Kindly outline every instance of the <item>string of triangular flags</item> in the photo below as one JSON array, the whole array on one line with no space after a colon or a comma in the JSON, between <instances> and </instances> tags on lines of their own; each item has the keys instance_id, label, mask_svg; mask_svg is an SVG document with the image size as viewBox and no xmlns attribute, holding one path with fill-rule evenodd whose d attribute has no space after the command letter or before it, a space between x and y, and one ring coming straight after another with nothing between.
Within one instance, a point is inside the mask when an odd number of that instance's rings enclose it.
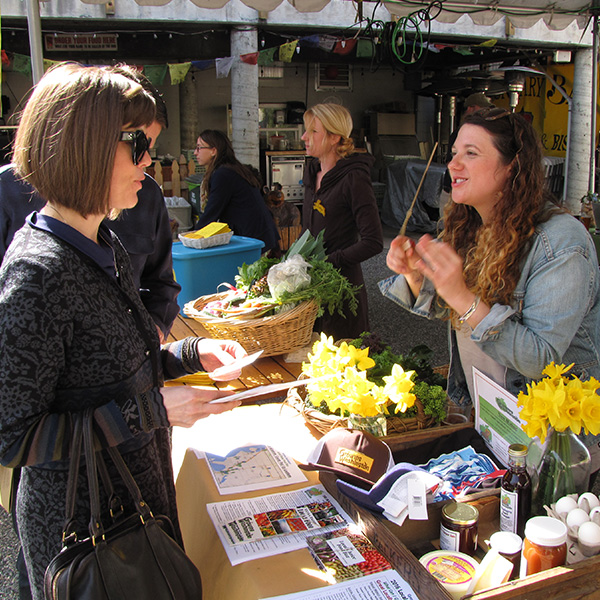
<instances>
[{"instance_id":1,"label":"string of triangular flags","mask_svg":"<svg viewBox=\"0 0 600 600\"><path fill-rule=\"evenodd\" d=\"M191 68L201 71L214 67L216 71L216 78L227 78L234 63L238 61L251 65L270 66L277 62L290 63L295 53L301 47L311 47L341 55L348 55L354 51L357 58L372 58L375 52L375 47L372 39L352 38L348 39L324 34L316 34L296 39L277 46L242 55L177 63L143 65L143 74L155 85L162 85L169 73L171 85L177 85L183 82ZM3 49L1 53L2 64L10 67L15 71L27 76L31 76L31 63L30 56L8 52ZM423 44L430 51L439 52L444 48L449 47L461 54L473 54L468 46L451 46L447 44ZM60 62L44 58L44 71ZM491 47L497 40L489 40L477 45Z\"/></svg>"}]
</instances>

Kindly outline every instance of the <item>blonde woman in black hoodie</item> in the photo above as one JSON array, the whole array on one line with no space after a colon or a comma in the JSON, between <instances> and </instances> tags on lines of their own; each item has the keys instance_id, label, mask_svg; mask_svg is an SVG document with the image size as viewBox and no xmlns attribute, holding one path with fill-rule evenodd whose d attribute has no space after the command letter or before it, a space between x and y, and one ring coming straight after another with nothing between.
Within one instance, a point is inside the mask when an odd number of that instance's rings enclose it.
<instances>
[{"instance_id":1,"label":"blonde woman in black hoodie","mask_svg":"<svg viewBox=\"0 0 600 600\"><path fill-rule=\"evenodd\" d=\"M310 230L315 237L324 228L324 241L328 260L346 276L351 283L362 286L360 290L358 311L355 316L346 310L345 317L337 314L331 316L327 315L317 321L315 328L337 339L358 337L362 332L369 330L367 297L360 263L382 252L383 244L381 223L371 181L370 171L374 158L364 153L356 154L351 135L353 124L349 111L340 105L329 103L314 105L304 113L305 132L302 137L305 143L307 156L314 158L307 163L304 175L305 196L303 206L303 228Z\"/></svg>"}]
</instances>

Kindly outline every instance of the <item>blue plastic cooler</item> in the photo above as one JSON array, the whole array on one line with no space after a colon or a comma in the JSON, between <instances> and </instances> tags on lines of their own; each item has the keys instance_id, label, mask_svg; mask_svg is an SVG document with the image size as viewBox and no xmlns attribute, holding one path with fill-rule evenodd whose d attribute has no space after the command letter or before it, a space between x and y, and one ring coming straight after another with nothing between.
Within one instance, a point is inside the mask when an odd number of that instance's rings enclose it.
<instances>
[{"instance_id":1,"label":"blue plastic cooler","mask_svg":"<svg viewBox=\"0 0 600 600\"><path fill-rule=\"evenodd\" d=\"M264 242L253 238L233 235L229 244L201 249L196 249L184 246L181 242L174 242L172 252L175 277L182 288L177 300L181 311L186 303L199 297L205 295L217 293L217 286L224 282L235 284L235 277L238 273L238 267L245 263L251 264L260 258Z\"/></svg>"}]
</instances>

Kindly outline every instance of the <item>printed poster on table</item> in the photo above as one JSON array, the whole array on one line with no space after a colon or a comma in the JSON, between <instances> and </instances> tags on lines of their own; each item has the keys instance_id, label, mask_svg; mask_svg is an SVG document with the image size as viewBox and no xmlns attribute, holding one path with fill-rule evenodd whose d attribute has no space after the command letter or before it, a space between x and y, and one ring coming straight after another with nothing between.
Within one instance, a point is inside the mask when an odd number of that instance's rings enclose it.
<instances>
[{"instance_id":1,"label":"printed poster on table","mask_svg":"<svg viewBox=\"0 0 600 600\"><path fill-rule=\"evenodd\" d=\"M205 452L204 455L220 495L229 495L299 483L307 481L306 477L294 461L285 454L267 445L253 444L234 449L223 457Z\"/></svg>"},{"instance_id":2,"label":"printed poster on table","mask_svg":"<svg viewBox=\"0 0 600 600\"><path fill-rule=\"evenodd\" d=\"M510 444L519 443L528 446L531 441L521 427L522 422L519 416L519 409L517 405L517 398L478 370L473 367L474 387L476 399L475 404L475 427L484 440L486 444L506 469L508 465L508 448Z\"/></svg>"},{"instance_id":3,"label":"printed poster on table","mask_svg":"<svg viewBox=\"0 0 600 600\"><path fill-rule=\"evenodd\" d=\"M232 565L255 559L295 550L306 547L306 538L319 532L328 532L351 524L352 520L326 491L322 485L316 485L299 490L246 499L241 499L207 504L207 510Z\"/></svg>"},{"instance_id":4,"label":"printed poster on table","mask_svg":"<svg viewBox=\"0 0 600 600\"><path fill-rule=\"evenodd\" d=\"M366 576L362 578L339 583L326 587L273 597L264 600L420 600L410 585L394 570L389 570ZM422 600L427 597L421 596Z\"/></svg>"}]
</instances>

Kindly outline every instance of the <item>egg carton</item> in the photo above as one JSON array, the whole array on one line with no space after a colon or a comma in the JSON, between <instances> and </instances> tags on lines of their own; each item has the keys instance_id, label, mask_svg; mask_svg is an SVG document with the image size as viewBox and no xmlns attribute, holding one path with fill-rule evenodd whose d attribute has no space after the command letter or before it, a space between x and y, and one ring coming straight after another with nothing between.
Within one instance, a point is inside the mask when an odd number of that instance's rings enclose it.
<instances>
[{"instance_id":1,"label":"egg carton","mask_svg":"<svg viewBox=\"0 0 600 600\"><path fill-rule=\"evenodd\" d=\"M594 493L586 492L580 495L572 494L563 497L549 507L545 507L548 515L561 521L566 524L570 545L567 562L571 564L600 553L600 500Z\"/></svg>"}]
</instances>

